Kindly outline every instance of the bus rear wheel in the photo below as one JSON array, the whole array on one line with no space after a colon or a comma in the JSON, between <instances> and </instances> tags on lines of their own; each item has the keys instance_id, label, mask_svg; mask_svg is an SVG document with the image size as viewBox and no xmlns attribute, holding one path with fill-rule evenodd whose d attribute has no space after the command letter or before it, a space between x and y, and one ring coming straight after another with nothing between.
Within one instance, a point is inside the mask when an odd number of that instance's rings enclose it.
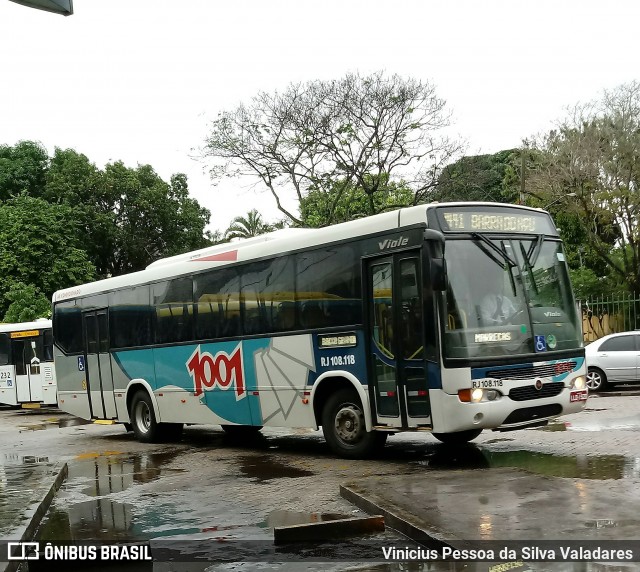
<instances>
[{"instance_id":1,"label":"bus rear wheel","mask_svg":"<svg viewBox=\"0 0 640 572\"><path fill-rule=\"evenodd\" d=\"M322 411L322 428L325 439L332 450L341 457L357 459L369 456L377 449L383 447L388 434L381 432L367 432L362 404L356 392L345 387L329 397Z\"/></svg>"},{"instance_id":2,"label":"bus rear wheel","mask_svg":"<svg viewBox=\"0 0 640 572\"><path fill-rule=\"evenodd\" d=\"M477 429L475 430L470 430L448 433L431 433L434 437L443 443L455 445L456 444L463 444L468 442L474 439L480 435L483 429Z\"/></svg>"}]
</instances>

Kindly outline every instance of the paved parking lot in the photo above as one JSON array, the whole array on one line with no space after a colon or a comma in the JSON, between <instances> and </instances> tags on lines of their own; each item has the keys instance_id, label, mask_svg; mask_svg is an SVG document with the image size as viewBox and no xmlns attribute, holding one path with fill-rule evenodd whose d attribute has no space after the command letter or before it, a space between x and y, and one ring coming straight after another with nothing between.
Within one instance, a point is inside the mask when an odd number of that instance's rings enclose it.
<instances>
[{"instance_id":1,"label":"paved parking lot","mask_svg":"<svg viewBox=\"0 0 640 572\"><path fill-rule=\"evenodd\" d=\"M499 470L523 469L536 478L554 478L589 483L590 490L598 491L597 482L607 480L606 490L634 490L640 477L640 396L635 390L591 397L584 413L564 418L546 428L504 433L486 432L476 439L475 445L461 450L444 447L428 434L402 434L391 437L379 459L362 461L335 459L317 431L264 429L255 439L232 441L217 427L189 426L181 443L156 445L138 443L122 427L85 424L54 409L35 412L8 410L0 411L0 447L3 454L5 475L23 463L68 463L69 477L56 497L40 532L49 538L102 539L136 541L158 538L191 538L212 540L251 539L272 544L274 527L365 514L339 495L340 485L405 476L421 486L428 486L430 475L453 479L472 474L475 469L495 470L490 490L500 490ZM5 512L17 509L5 489L3 508ZM390 530L380 540L391 542L400 537Z\"/></svg>"}]
</instances>

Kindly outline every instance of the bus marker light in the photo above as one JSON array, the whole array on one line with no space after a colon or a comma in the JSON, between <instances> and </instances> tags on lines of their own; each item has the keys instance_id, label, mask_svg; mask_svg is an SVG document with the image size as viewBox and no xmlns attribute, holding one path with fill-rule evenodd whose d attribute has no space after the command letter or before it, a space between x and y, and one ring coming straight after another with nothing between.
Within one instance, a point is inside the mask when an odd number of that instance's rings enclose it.
<instances>
[{"instance_id":1,"label":"bus marker light","mask_svg":"<svg viewBox=\"0 0 640 572\"><path fill-rule=\"evenodd\" d=\"M181 399L181 403L186 403L186 400L185 399Z\"/></svg>"},{"instance_id":2,"label":"bus marker light","mask_svg":"<svg viewBox=\"0 0 640 572\"><path fill-rule=\"evenodd\" d=\"M302 401L303 405L304 403L305 405L309 403L309 400L307 398L303 398Z\"/></svg>"},{"instance_id":3,"label":"bus marker light","mask_svg":"<svg viewBox=\"0 0 640 572\"><path fill-rule=\"evenodd\" d=\"M252 395L257 396L259 395L259 391L254 391L253 390Z\"/></svg>"}]
</instances>

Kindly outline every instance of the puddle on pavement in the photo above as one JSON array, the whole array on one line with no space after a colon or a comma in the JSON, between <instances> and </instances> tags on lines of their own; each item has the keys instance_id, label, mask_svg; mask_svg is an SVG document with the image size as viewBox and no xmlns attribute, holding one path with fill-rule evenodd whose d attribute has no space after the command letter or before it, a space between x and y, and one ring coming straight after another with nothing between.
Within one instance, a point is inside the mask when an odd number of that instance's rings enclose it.
<instances>
[{"instance_id":1,"label":"puddle on pavement","mask_svg":"<svg viewBox=\"0 0 640 572\"><path fill-rule=\"evenodd\" d=\"M35 431L56 428L64 428L89 424L90 421L78 418L67 418L61 419L55 418L51 418L35 423L26 423L19 425L19 432Z\"/></svg>"},{"instance_id":2,"label":"puddle on pavement","mask_svg":"<svg viewBox=\"0 0 640 572\"><path fill-rule=\"evenodd\" d=\"M637 476L640 472L638 468L639 460L630 459L619 455L602 455L563 456L520 450L505 452L494 452L485 450L483 453L488 462L488 466L492 468L503 467L519 468L542 475L555 477L593 479L620 479L632 476Z\"/></svg>"},{"instance_id":3,"label":"puddle on pavement","mask_svg":"<svg viewBox=\"0 0 640 572\"><path fill-rule=\"evenodd\" d=\"M254 479L260 482L283 478L297 478L309 476L313 476L314 472L290 466L280 462L268 456L245 456L238 459L240 469L244 476Z\"/></svg>"},{"instance_id":4,"label":"puddle on pavement","mask_svg":"<svg viewBox=\"0 0 640 572\"><path fill-rule=\"evenodd\" d=\"M263 528L271 528L320 522L340 520L350 518L349 516L336 513L317 513L301 512L285 510L276 510L268 514L264 521L263 521L256 526Z\"/></svg>"},{"instance_id":5,"label":"puddle on pavement","mask_svg":"<svg viewBox=\"0 0 640 572\"><path fill-rule=\"evenodd\" d=\"M554 432L563 431L567 431L568 424L564 422L553 422L555 423L550 423L546 426L534 429L540 431Z\"/></svg>"},{"instance_id":6,"label":"puddle on pavement","mask_svg":"<svg viewBox=\"0 0 640 572\"><path fill-rule=\"evenodd\" d=\"M507 451L492 451L469 444L457 446L440 446L435 453L422 460L412 463L435 470L461 470L499 468L518 468L542 475L554 477L573 478L602 480L609 479L620 479L640 476L640 458L631 458L620 455L594 455L564 456L523 450Z\"/></svg>"}]
</instances>

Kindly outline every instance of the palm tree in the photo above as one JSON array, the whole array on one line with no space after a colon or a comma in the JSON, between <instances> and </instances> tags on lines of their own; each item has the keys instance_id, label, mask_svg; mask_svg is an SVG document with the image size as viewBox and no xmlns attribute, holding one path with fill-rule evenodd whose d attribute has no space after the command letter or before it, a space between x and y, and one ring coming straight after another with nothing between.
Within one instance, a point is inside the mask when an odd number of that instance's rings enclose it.
<instances>
[{"instance_id":1,"label":"palm tree","mask_svg":"<svg viewBox=\"0 0 640 572\"><path fill-rule=\"evenodd\" d=\"M234 218L224 235L226 239L239 238L247 238L257 236L272 231L273 229L272 225L265 223L262 219L262 215L255 209L249 210L246 216L239 216Z\"/></svg>"}]
</instances>

